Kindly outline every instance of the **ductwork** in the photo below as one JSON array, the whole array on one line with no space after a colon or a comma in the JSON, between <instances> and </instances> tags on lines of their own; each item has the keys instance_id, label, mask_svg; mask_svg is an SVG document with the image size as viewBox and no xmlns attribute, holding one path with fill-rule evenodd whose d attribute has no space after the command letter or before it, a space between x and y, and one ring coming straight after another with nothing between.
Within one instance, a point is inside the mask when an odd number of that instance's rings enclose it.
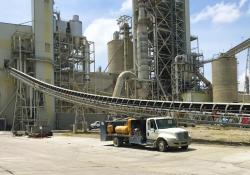
<instances>
[{"instance_id":1,"label":"ductwork","mask_svg":"<svg viewBox=\"0 0 250 175\"><path fill-rule=\"evenodd\" d=\"M125 71L121 73L118 78L116 84L113 94L113 97L121 97L121 95L122 89L124 85L126 80L129 80L133 78L136 78L136 76L133 72L129 71Z\"/></svg>"}]
</instances>

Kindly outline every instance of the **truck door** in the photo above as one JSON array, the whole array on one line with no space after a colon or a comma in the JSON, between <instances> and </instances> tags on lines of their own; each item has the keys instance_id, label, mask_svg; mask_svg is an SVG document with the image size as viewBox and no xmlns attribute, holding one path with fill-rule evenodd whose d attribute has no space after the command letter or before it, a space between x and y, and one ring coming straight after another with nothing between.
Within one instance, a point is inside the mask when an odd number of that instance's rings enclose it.
<instances>
[{"instance_id":1,"label":"truck door","mask_svg":"<svg viewBox=\"0 0 250 175\"><path fill-rule=\"evenodd\" d=\"M150 140L156 140L158 136L158 132L155 121L156 120L152 119L148 121L147 126L147 139Z\"/></svg>"}]
</instances>

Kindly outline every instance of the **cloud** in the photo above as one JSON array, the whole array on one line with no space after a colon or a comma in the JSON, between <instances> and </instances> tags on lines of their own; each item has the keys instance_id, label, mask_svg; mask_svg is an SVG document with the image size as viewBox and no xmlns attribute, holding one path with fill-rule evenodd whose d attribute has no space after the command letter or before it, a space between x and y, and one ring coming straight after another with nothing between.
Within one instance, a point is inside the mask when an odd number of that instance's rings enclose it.
<instances>
[{"instance_id":1,"label":"cloud","mask_svg":"<svg viewBox=\"0 0 250 175\"><path fill-rule=\"evenodd\" d=\"M227 3L221 2L216 4L212 6L208 6L199 13L195 15L192 16L191 20L194 24L195 23L202 21L210 20L214 23L218 23L216 24L223 23L231 23L235 21L240 18L241 14L241 9L245 4L248 0L242 0L238 3L240 4L234 3Z\"/></svg>"},{"instance_id":2,"label":"cloud","mask_svg":"<svg viewBox=\"0 0 250 175\"><path fill-rule=\"evenodd\" d=\"M84 34L88 39L89 41L93 41L95 42L96 58L96 63L98 63L97 67L107 65L107 44L110 40L111 42L113 32L118 30L118 26L116 20L111 18L101 18L93 21L86 29Z\"/></svg>"},{"instance_id":3,"label":"cloud","mask_svg":"<svg viewBox=\"0 0 250 175\"><path fill-rule=\"evenodd\" d=\"M247 2L249 0L240 0L239 5L240 8L244 6Z\"/></svg>"},{"instance_id":4,"label":"cloud","mask_svg":"<svg viewBox=\"0 0 250 175\"><path fill-rule=\"evenodd\" d=\"M124 0L124 3L123 1L122 5L120 9L120 12L128 12L132 10L132 0Z\"/></svg>"},{"instance_id":5,"label":"cloud","mask_svg":"<svg viewBox=\"0 0 250 175\"><path fill-rule=\"evenodd\" d=\"M117 24L117 19L120 15L124 13L131 12L132 10L132 0L123 0L123 2L121 5L121 7L116 10L117 11L112 12L112 17L98 18L91 22L91 23L86 29L84 33L84 35L89 39L87 40L95 42L96 64L97 62L96 67L102 66L103 69L105 69L107 65L108 54L107 51L107 43L112 40L112 37L114 32L119 30L119 28Z\"/></svg>"}]
</instances>

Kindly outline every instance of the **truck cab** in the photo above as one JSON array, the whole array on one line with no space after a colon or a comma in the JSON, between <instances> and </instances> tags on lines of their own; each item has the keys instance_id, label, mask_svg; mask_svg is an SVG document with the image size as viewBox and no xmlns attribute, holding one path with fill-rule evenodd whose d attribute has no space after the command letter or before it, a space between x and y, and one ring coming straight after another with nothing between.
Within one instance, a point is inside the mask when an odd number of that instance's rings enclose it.
<instances>
[{"instance_id":1,"label":"truck cab","mask_svg":"<svg viewBox=\"0 0 250 175\"><path fill-rule=\"evenodd\" d=\"M176 148L188 149L188 147L190 143L191 138L189 134L185 129L179 128L178 129L176 120L170 117L163 117L165 118L159 117L161 118L151 118L147 119L146 129L146 133L147 143L149 144L153 144L153 147L155 147L159 149L159 151L164 151L168 149L173 147Z\"/></svg>"},{"instance_id":2,"label":"truck cab","mask_svg":"<svg viewBox=\"0 0 250 175\"><path fill-rule=\"evenodd\" d=\"M156 148L160 151L163 152L170 148L176 148L187 149L191 142L191 138L188 132L184 129L177 127L177 123L175 119L171 117L159 117L155 118L137 119L132 118L110 121L101 122L101 140L104 141L113 140L114 146L121 146L126 143L129 144L134 144L146 146Z\"/></svg>"}]
</instances>

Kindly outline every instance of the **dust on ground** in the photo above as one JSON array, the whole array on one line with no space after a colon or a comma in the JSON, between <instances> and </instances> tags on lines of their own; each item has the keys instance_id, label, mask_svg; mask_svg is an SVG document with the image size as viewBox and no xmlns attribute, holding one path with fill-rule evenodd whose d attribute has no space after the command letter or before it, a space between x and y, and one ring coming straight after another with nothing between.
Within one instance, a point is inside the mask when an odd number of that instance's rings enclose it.
<instances>
[{"instance_id":1,"label":"dust on ground","mask_svg":"<svg viewBox=\"0 0 250 175\"><path fill-rule=\"evenodd\" d=\"M250 147L250 128L241 128L225 127L213 125L210 126L206 125L196 125L195 127L191 127L183 128L187 130L188 130L192 138L193 142L200 143L207 143L237 145L249 145ZM99 130L96 130L84 133L80 131L78 133L74 134L70 131L61 133L55 133L55 135L67 136L74 137L79 137L94 138L99 139L100 137Z\"/></svg>"}]
</instances>

